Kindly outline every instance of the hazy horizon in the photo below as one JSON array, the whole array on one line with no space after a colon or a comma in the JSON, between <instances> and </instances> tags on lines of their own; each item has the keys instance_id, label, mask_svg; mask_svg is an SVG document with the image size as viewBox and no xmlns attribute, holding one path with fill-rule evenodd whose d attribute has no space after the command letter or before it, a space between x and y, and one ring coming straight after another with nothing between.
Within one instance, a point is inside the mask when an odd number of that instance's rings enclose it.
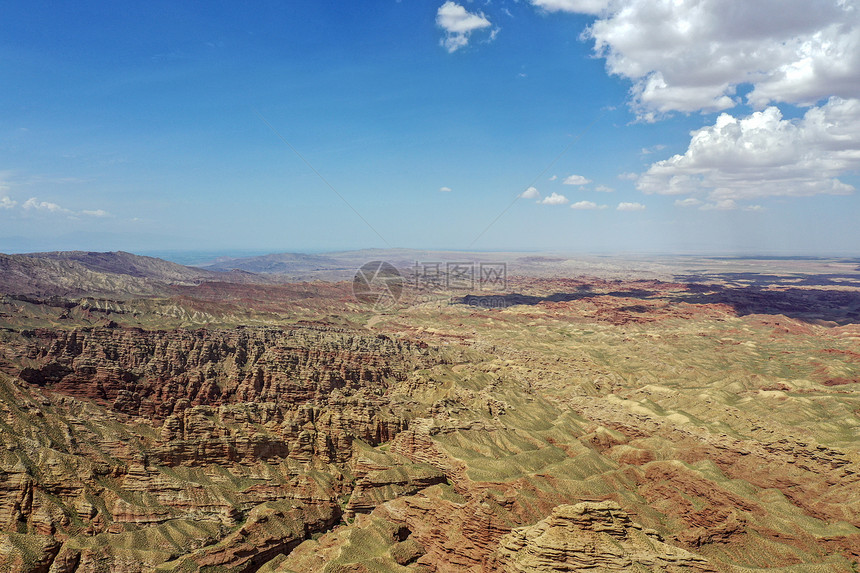
<instances>
[{"instance_id":1,"label":"hazy horizon","mask_svg":"<svg viewBox=\"0 0 860 573\"><path fill-rule=\"evenodd\" d=\"M860 252L764 252L760 251L738 252L723 251L677 252L609 251L521 250L480 250L385 248L339 249L313 251L301 251L253 249L198 250L192 249L140 250L113 249L109 251L86 249L51 249L24 251L0 252L0 254L15 255L61 252L129 252L135 255L152 257L187 266L205 266L224 259L235 260L284 255L320 256L367 254L367 262L373 258L386 259L386 254L392 255L405 252L409 254L448 255L464 254L469 255L498 255L566 257L572 260L579 258L616 258L620 260L639 260L645 262L676 258L680 259L691 258L738 260L811 260L843 259L860 261ZM457 258L442 256L445 261Z\"/></svg>"}]
</instances>

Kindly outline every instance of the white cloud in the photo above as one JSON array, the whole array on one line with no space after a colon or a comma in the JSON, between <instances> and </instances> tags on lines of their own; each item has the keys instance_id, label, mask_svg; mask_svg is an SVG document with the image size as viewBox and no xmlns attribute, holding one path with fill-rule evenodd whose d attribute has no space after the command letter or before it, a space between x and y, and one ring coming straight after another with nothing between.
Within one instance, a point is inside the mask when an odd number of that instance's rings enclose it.
<instances>
[{"instance_id":1,"label":"white cloud","mask_svg":"<svg viewBox=\"0 0 860 573\"><path fill-rule=\"evenodd\" d=\"M750 205L743 207L743 211L756 212L763 211L765 207L755 204L757 205Z\"/></svg>"},{"instance_id":2,"label":"white cloud","mask_svg":"<svg viewBox=\"0 0 860 573\"><path fill-rule=\"evenodd\" d=\"M554 181L558 179L557 175L553 175L547 180L552 181Z\"/></svg>"},{"instance_id":3,"label":"white cloud","mask_svg":"<svg viewBox=\"0 0 860 573\"><path fill-rule=\"evenodd\" d=\"M606 10L610 3L608 0L530 0L531 4L549 12L570 12L575 13L598 14Z\"/></svg>"},{"instance_id":4,"label":"white cloud","mask_svg":"<svg viewBox=\"0 0 860 573\"><path fill-rule=\"evenodd\" d=\"M746 99L757 108L778 102L809 105L833 95L848 98L860 98L860 11L853 0L765 0L725 3L712 0L616 0L604 3L584 0L532 0L533 4L548 10L564 10L592 14L598 13L599 4L610 5L583 35L594 40L596 53L605 58L608 72L632 80L633 107L642 119L651 120L671 111L722 111L738 104L737 87L746 83L753 87Z\"/></svg>"},{"instance_id":5,"label":"white cloud","mask_svg":"<svg viewBox=\"0 0 860 573\"><path fill-rule=\"evenodd\" d=\"M110 216L110 213L106 211L101 209L95 210L85 210L81 211L82 214L94 217L98 217L101 218Z\"/></svg>"},{"instance_id":6,"label":"white cloud","mask_svg":"<svg viewBox=\"0 0 860 573\"><path fill-rule=\"evenodd\" d=\"M699 210L734 210L739 207L733 199L723 199L712 203L707 203L701 206Z\"/></svg>"},{"instance_id":7,"label":"white cloud","mask_svg":"<svg viewBox=\"0 0 860 573\"><path fill-rule=\"evenodd\" d=\"M85 215L93 217L110 217L110 213L102 209L75 211L61 206L53 202L40 200L36 197L31 197L21 204L7 195L1 195L0 200L0 209L12 210L17 209L28 212L41 212L59 214L64 214L72 219L77 215ZM81 179L69 177L51 177L40 175L17 176L13 171L0 171L0 193L13 187L34 186L49 184L54 185L73 183L81 183Z\"/></svg>"},{"instance_id":8,"label":"white cloud","mask_svg":"<svg viewBox=\"0 0 860 573\"><path fill-rule=\"evenodd\" d=\"M57 204L52 202L40 201L37 198L33 197L22 203L22 208L26 210L36 210L54 212L69 212L69 210L62 207Z\"/></svg>"},{"instance_id":9,"label":"white cloud","mask_svg":"<svg viewBox=\"0 0 860 573\"><path fill-rule=\"evenodd\" d=\"M618 179L625 180L630 180L632 181L638 179L639 175L639 174L631 172L625 172L627 173L622 173L618 175Z\"/></svg>"},{"instance_id":10,"label":"white cloud","mask_svg":"<svg viewBox=\"0 0 860 573\"><path fill-rule=\"evenodd\" d=\"M660 151L666 147L666 146L662 144L658 144L648 148L642 148L640 152L643 155L651 154Z\"/></svg>"},{"instance_id":11,"label":"white cloud","mask_svg":"<svg viewBox=\"0 0 860 573\"><path fill-rule=\"evenodd\" d=\"M786 120L775 106L740 119L724 113L719 116L714 124L692 132L689 146L686 152L652 164L637 182L637 188L646 193L670 194L705 194L712 203L727 199L742 200L772 196L809 196L819 194L847 194L855 191L854 187L839 180L839 176L860 169L860 101L831 98L824 106L810 108L801 119Z\"/></svg>"},{"instance_id":12,"label":"white cloud","mask_svg":"<svg viewBox=\"0 0 860 573\"><path fill-rule=\"evenodd\" d=\"M442 192L450 192L453 190L449 187L445 186L441 187L440 187L439 191Z\"/></svg>"},{"instance_id":13,"label":"white cloud","mask_svg":"<svg viewBox=\"0 0 860 573\"><path fill-rule=\"evenodd\" d=\"M568 203L569 201L565 196L554 192L549 196L544 198L540 203L544 204L553 205L560 205Z\"/></svg>"},{"instance_id":14,"label":"white cloud","mask_svg":"<svg viewBox=\"0 0 860 573\"><path fill-rule=\"evenodd\" d=\"M601 208L606 208L605 205L598 206L595 202L589 201L581 201L574 203L569 206L573 209L582 210L591 210Z\"/></svg>"},{"instance_id":15,"label":"white cloud","mask_svg":"<svg viewBox=\"0 0 860 573\"><path fill-rule=\"evenodd\" d=\"M675 200L674 205L681 207L692 207L696 206L701 205L702 202L698 199L691 197L687 197L689 198Z\"/></svg>"},{"instance_id":16,"label":"white cloud","mask_svg":"<svg viewBox=\"0 0 860 573\"><path fill-rule=\"evenodd\" d=\"M77 215L83 215L102 218L111 216L111 214L105 210L101 209L74 211L63 207L56 203L47 201L41 201L35 197L31 197L21 204L20 208L26 211L39 211L51 213L65 214L73 219ZM18 202L6 196L0 198L0 209L12 209L18 206Z\"/></svg>"},{"instance_id":17,"label":"white cloud","mask_svg":"<svg viewBox=\"0 0 860 573\"><path fill-rule=\"evenodd\" d=\"M645 210L646 207L642 204L635 202L622 202L618 204L617 209L619 211L638 211Z\"/></svg>"},{"instance_id":18,"label":"white cloud","mask_svg":"<svg viewBox=\"0 0 860 573\"><path fill-rule=\"evenodd\" d=\"M540 197L540 193L536 188L532 186L527 189L521 193L520 197L527 199L535 199Z\"/></svg>"},{"instance_id":19,"label":"white cloud","mask_svg":"<svg viewBox=\"0 0 860 573\"><path fill-rule=\"evenodd\" d=\"M595 191L609 193L614 191L614 189L605 185L599 185L595 187Z\"/></svg>"},{"instance_id":20,"label":"white cloud","mask_svg":"<svg viewBox=\"0 0 860 573\"><path fill-rule=\"evenodd\" d=\"M451 53L468 45L470 35L474 31L492 26L490 22L483 14L470 13L462 6L452 1L447 1L437 10L436 24L445 31L445 36L439 43ZM492 34L493 39L496 34Z\"/></svg>"},{"instance_id":21,"label":"white cloud","mask_svg":"<svg viewBox=\"0 0 860 573\"><path fill-rule=\"evenodd\" d=\"M604 59L608 73L631 81L630 104L639 120L654 121L674 112L721 112L745 103L762 112L747 116L723 114L713 125L694 132L687 152L653 164L637 180L637 188L647 193L705 196L700 208L717 209L744 208L742 202L759 197L854 193L855 188L839 178L860 170L860 3L856 0L767 0L723 2L707 0L529 0L535 6L548 12L561 11L598 15L581 37L594 41L594 53ZM787 104L810 108L802 119L785 120L776 105ZM642 149L643 154L659 151L659 147ZM635 179L635 174L621 174L622 179Z\"/></svg>"},{"instance_id":22,"label":"white cloud","mask_svg":"<svg viewBox=\"0 0 860 573\"><path fill-rule=\"evenodd\" d=\"M563 184L568 185L586 185L592 181L581 175L569 175L563 182Z\"/></svg>"}]
</instances>

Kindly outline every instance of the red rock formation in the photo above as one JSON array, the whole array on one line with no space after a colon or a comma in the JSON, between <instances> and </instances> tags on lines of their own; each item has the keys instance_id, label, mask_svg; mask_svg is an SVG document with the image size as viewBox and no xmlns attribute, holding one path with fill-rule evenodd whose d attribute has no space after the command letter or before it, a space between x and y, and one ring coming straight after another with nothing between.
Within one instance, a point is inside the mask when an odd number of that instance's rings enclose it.
<instances>
[{"instance_id":1,"label":"red rock formation","mask_svg":"<svg viewBox=\"0 0 860 573\"><path fill-rule=\"evenodd\" d=\"M409 421L394 411L385 392L390 383L404 379L415 367L436 361L429 349L386 337L310 327L152 332L136 329L98 328L63 331L40 330L23 333L2 346L4 370L19 373L26 383L7 383L13 397L0 400L0 418L9 424L0 437L8 455L0 461L0 517L4 531L20 531L56 540L39 550L38 562L53 563L53 571L144 571L171 557L170 550L152 552L143 564L121 541L137 530L163 530L191 518L211 529L211 548L195 550L193 538L183 541L188 567L221 567L231 570L249 570L340 519L339 499L347 499L355 486L343 472L353 455L356 438L372 445L387 441L406 428ZM445 479L433 468L392 472L358 464L358 491L350 511L369 511L374 504ZM11 547L9 560L24 559L22 551ZM227 541L223 536L238 524L239 528Z\"/></svg>"},{"instance_id":2,"label":"red rock formation","mask_svg":"<svg viewBox=\"0 0 860 573\"><path fill-rule=\"evenodd\" d=\"M550 516L533 526L515 529L501 540L498 548L488 565L488 570L509 573L530 573L589 570L612 571L651 570L679 573L683 571L715 572L705 558L664 542L657 533L631 521L627 513L614 501L588 502L556 507Z\"/></svg>"}]
</instances>

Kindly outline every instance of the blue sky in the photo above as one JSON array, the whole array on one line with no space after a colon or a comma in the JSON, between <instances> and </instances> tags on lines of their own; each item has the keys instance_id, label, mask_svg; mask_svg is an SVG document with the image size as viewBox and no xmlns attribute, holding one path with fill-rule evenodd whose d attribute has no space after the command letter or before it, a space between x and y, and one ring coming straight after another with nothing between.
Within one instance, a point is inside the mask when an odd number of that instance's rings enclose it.
<instances>
[{"instance_id":1,"label":"blue sky","mask_svg":"<svg viewBox=\"0 0 860 573\"><path fill-rule=\"evenodd\" d=\"M319 251L379 247L596 252L737 252L860 253L857 188L860 177L860 26L853 1L760 1L563 0L391 2L262 2L247 6L226 2L73 3L4 2L0 40L0 252L59 249Z\"/></svg>"}]
</instances>

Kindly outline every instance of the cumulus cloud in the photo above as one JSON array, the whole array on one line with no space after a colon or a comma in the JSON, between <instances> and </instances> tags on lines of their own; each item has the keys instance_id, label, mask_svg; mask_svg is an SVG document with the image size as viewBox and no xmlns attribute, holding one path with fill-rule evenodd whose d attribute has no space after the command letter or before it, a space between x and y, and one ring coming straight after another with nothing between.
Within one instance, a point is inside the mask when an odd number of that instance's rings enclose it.
<instances>
[{"instance_id":1,"label":"cumulus cloud","mask_svg":"<svg viewBox=\"0 0 860 573\"><path fill-rule=\"evenodd\" d=\"M614 191L614 189L605 185L599 185L595 187L595 191L609 193Z\"/></svg>"},{"instance_id":2,"label":"cumulus cloud","mask_svg":"<svg viewBox=\"0 0 860 573\"><path fill-rule=\"evenodd\" d=\"M620 202L617 207L617 211L640 211L645 210L646 206L637 202Z\"/></svg>"},{"instance_id":3,"label":"cumulus cloud","mask_svg":"<svg viewBox=\"0 0 860 573\"><path fill-rule=\"evenodd\" d=\"M453 190L449 187L445 186L441 187L440 187L439 191L442 192L450 192Z\"/></svg>"},{"instance_id":4,"label":"cumulus cloud","mask_svg":"<svg viewBox=\"0 0 860 573\"><path fill-rule=\"evenodd\" d=\"M563 182L563 184L568 185L586 185L592 181L581 175L569 175Z\"/></svg>"},{"instance_id":5,"label":"cumulus cloud","mask_svg":"<svg viewBox=\"0 0 860 573\"><path fill-rule=\"evenodd\" d=\"M549 196L545 197L540 203L550 205L559 205L566 204L570 201L563 195L554 192Z\"/></svg>"},{"instance_id":6,"label":"cumulus cloud","mask_svg":"<svg viewBox=\"0 0 860 573\"><path fill-rule=\"evenodd\" d=\"M26 210L32 210L54 212L69 212L69 210L62 207L56 203L44 201L40 201L34 197L30 198L21 205Z\"/></svg>"},{"instance_id":7,"label":"cumulus cloud","mask_svg":"<svg viewBox=\"0 0 860 573\"><path fill-rule=\"evenodd\" d=\"M0 198L0 208L5 209L9 209L13 208L17 205L17 201L12 200L9 196L4 196Z\"/></svg>"},{"instance_id":8,"label":"cumulus cloud","mask_svg":"<svg viewBox=\"0 0 860 573\"><path fill-rule=\"evenodd\" d=\"M639 174L631 172L627 172L617 175L618 179L634 181L639 178Z\"/></svg>"},{"instance_id":9,"label":"cumulus cloud","mask_svg":"<svg viewBox=\"0 0 860 573\"><path fill-rule=\"evenodd\" d=\"M552 181L554 181L558 179L557 175L553 175L547 180Z\"/></svg>"},{"instance_id":10,"label":"cumulus cloud","mask_svg":"<svg viewBox=\"0 0 860 573\"><path fill-rule=\"evenodd\" d=\"M530 0L531 4L548 12L570 12L575 13L598 14L606 10L609 4L609 0Z\"/></svg>"},{"instance_id":11,"label":"cumulus cloud","mask_svg":"<svg viewBox=\"0 0 860 573\"><path fill-rule=\"evenodd\" d=\"M471 32L492 26L490 22L482 13L470 13L461 5L449 0L438 9L436 19L437 26L444 30L445 36L439 43L451 53L468 45ZM491 39L495 37L494 33Z\"/></svg>"},{"instance_id":12,"label":"cumulus cloud","mask_svg":"<svg viewBox=\"0 0 860 573\"><path fill-rule=\"evenodd\" d=\"M606 205L599 205L594 202L590 201L578 201L580 202L573 203L570 207L577 210L584 210L603 209L607 207Z\"/></svg>"},{"instance_id":13,"label":"cumulus cloud","mask_svg":"<svg viewBox=\"0 0 860 573\"><path fill-rule=\"evenodd\" d=\"M638 188L647 193L700 195L702 209L749 208L742 202L761 197L852 193L855 187L839 179L860 169L860 5L857 0L757 0L753 2L705 0L530 0L532 5L546 12L573 12L597 16L580 38L593 41L594 54L604 59L607 73L631 81L629 104L640 121L656 121L675 112L724 112L714 123L693 133L687 152L652 164L644 174L622 173L618 178L636 180ZM777 106L785 104L809 108L801 119L785 119ZM746 103L756 111L752 115L725 112ZM642 154L660 152L659 146L642 149Z\"/></svg>"},{"instance_id":14,"label":"cumulus cloud","mask_svg":"<svg viewBox=\"0 0 860 573\"><path fill-rule=\"evenodd\" d=\"M520 197L527 199L536 199L540 197L540 193L536 188L532 186L527 189L521 193Z\"/></svg>"},{"instance_id":15,"label":"cumulus cloud","mask_svg":"<svg viewBox=\"0 0 860 573\"><path fill-rule=\"evenodd\" d=\"M778 102L811 105L829 96L860 98L860 11L851 0L757 0L753 2L733 2L729 5L711 0L614 0L583 36L595 40L595 53L605 58L608 72L631 80L633 84L631 91L633 107L643 119L652 120L667 112L722 111L738 104L737 87L748 83L753 88L746 96L748 102L759 108ZM595 14L595 7L585 0L546 0L545 10L567 6L569 11Z\"/></svg>"},{"instance_id":16,"label":"cumulus cloud","mask_svg":"<svg viewBox=\"0 0 860 573\"><path fill-rule=\"evenodd\" d=\"M704 194L713 203L724 200L744 200L773 196L809 196L819 194L846 194L854 192L854 187L837 179L840 175L860 169L860 100L831 98L825 105L809 109L801 119L784 119L778 108L772 106L743 118L738 118L726 113L721 114L713 125L692 132L689 146L686 152L652 164L638 179L637 188L646 193L687 195Z\"/></svg>"}]
</instances>

